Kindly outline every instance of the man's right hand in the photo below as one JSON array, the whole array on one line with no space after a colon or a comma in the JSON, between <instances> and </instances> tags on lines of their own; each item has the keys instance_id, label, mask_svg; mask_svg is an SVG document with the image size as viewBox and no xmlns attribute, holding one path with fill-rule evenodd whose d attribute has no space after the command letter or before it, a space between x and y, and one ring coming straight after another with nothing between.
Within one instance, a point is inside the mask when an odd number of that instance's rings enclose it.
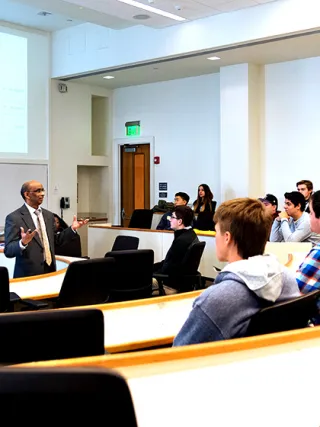
<instances>
[{"instance_id":1,"label":"man's right hand","mask_svg":"<svg viewBox=\"0 0 320 427\"><path fill-rule=\"evenodd\" d=\"M28 245L38 231L36 228L34 231L32 231L30 229L25 232L23 227L20 227L21 233L21 241L24 246Z\"/></svg>"}]
</instances>

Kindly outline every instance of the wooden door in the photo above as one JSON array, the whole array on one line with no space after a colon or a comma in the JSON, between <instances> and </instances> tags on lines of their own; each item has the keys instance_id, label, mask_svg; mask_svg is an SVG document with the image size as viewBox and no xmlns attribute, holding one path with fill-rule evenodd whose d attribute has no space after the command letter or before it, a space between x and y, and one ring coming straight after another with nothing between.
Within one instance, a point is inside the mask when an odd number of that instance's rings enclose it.
<instances>
[{"instance_id":1,"label":"wooden door","mask_svg":"<svg viewBox=\"0 0 320 427\"><path fill-rule=\"evenodd\" d=\"M134 209L150 209L150 144L129 145L125 145L121 146L121 214L122 220L121 224L126 228L129 224L130 219Z\"/></svg>"}]
</instances>

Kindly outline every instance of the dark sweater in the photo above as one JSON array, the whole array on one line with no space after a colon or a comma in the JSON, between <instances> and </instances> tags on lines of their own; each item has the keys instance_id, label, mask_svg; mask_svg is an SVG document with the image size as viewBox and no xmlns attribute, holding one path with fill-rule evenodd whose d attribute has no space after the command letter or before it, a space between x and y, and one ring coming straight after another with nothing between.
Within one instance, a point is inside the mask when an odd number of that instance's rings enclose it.
<instances>
[{"instance_id":1,"label":"dark sweater","mask_svg":"<svg viewBox=\"0 0 320 427\"><path fill-rule=\"evenodd\" d=\"M171 275L180 274L181 272L181 264L186 253L191 244L198 242L198 238L196 234L192 228L187 229L183 229L174 231L174 239L172 244L165 258L162 262L158 264L159 268L156 272L159 273Z\"/></svg>"}]
</instances>

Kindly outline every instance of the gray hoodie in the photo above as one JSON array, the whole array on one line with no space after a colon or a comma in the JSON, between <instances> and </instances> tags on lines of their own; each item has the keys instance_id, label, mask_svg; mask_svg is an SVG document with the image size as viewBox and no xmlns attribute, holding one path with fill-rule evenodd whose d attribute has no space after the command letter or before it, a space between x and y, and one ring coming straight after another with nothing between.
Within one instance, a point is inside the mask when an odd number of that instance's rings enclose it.
<instances>
[{"instance_id":1,"label":"gray hoodie","mask_svg":"<svg viewBox=\"0 0 320 427\"><path fill-rule=\"evenodd\" d=\"M294 298L300 296L300 292L294 276L287 268L280 264L274 255L260 255L244 260L236 261L225 266L216 279L214 284L207 289L194 301L193 308L188 318L172 344L176 346L208 342L245 336L251 317L259 311L264 306Z\"/></svg>"}]
</instances>

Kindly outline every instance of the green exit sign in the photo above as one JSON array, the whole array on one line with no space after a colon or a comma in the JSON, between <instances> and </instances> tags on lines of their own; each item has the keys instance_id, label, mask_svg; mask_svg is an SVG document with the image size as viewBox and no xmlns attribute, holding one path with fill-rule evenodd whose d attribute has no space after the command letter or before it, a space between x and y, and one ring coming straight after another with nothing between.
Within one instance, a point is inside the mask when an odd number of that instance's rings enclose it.
<instances>
[{"instance_id":1,"label":"green exit sign","mask_svg":"<svg viewBox=\"0 0 320 427\"><path fill-rule=\"evenodd\" d=\"M140 121L137 121L133 122L126 122L125 126L126 128L126 136L139 136L140 134Z\"/></svg>"}]
</instances>

